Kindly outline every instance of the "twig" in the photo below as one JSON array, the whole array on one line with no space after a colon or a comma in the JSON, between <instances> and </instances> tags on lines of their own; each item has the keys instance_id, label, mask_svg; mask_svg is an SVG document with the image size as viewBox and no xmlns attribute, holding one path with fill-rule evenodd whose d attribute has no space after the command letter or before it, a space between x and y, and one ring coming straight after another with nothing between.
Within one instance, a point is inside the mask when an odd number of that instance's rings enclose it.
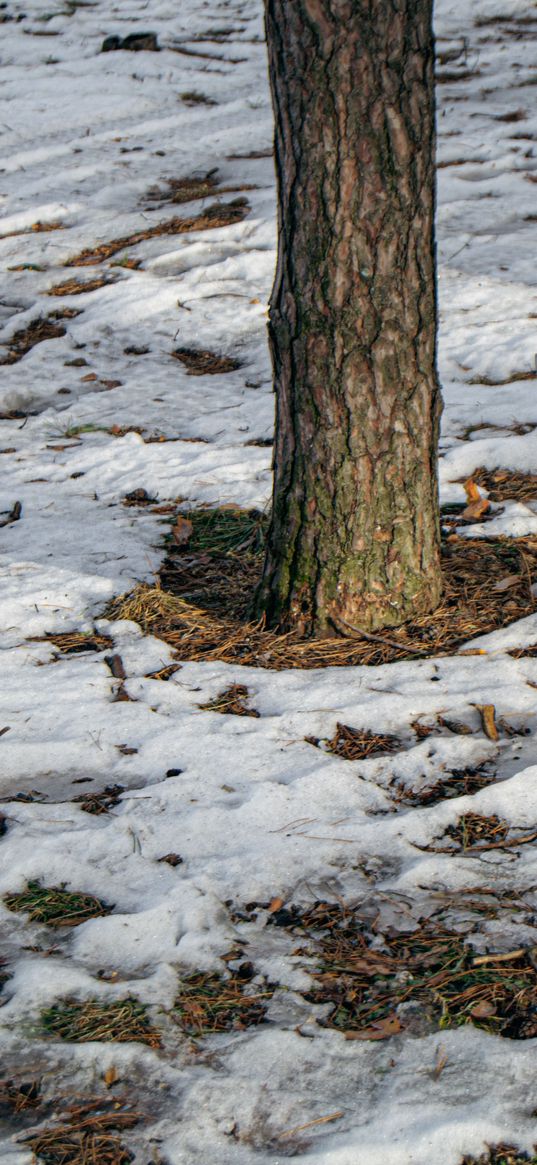
<instances>
[{"instance_id":1,"label":"twig","mask_svg":"<svg viewBox=\"0 0 537 1165\"><path fill-rule=\"evenodd\" d=\"M504 953L493 955L487 955L479 956L473 959L472 963L473 967L487 963L494 963L507 962L525 955L526 951L523 947L516 950Z\"/></svg>"},{"instance_id":2,"label":"twig","mask_svg":"<svg viewBox=\"0 0 537 1165\"><path fill-rule=\"evenodd\" d=\"M422 649L398 642L386 637L367 632L350 624L341 617L336 617L332 615L331 620L337 630L341 630L340 624L355 634L365 639L370 642L385 646L390 646L399 650L420 654L422 653Z\"/></svg>"},{"instance_id":3,"label":"twig","mask_svg":"<svg viewBox=\"0 0 537 1165\"><path fill-rule=\"evenodd\" d=\"M20 501L16 501L7 516L0 521L0 527L4 527L19 520L21 518L22 510L22 504Z\"/></svg>"},{"instance_id":4,"label":"twig","mask_svg":"<svg viewBox=\"0 0 537 1165\"><path fill-rule=\"evenodd\" d=\"M290 1137L311 1127L341 1119L344 1115L344 1111L336 1111L336 1112L316 1119L278 1134L278 1139L280 1140Z\"/></svg>"}]
</instances>

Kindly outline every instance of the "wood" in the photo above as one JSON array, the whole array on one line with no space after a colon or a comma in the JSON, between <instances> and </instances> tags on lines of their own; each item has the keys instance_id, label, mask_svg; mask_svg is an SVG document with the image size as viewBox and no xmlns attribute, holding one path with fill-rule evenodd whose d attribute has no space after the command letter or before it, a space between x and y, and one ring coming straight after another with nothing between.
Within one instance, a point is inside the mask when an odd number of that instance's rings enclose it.
<instances>
[{"instance_id":1,"label":"wood","mask_svg":"<svg viewBox=\"0 0 537 1165\"><path fill-rule=\"evenodd\" d=\"M436 464L440 400L436 369L436 299L434 265L434 106L432 0L265 0L269 63L274 108L279 204L278 264L269 312L269 333L277 398L273 511L263 576L257 597L257 614L265 613L268 624L299 631L304 637L332 635L338 619L372 632L436 608L441 592Z\"/></svg>"}]
</instances>

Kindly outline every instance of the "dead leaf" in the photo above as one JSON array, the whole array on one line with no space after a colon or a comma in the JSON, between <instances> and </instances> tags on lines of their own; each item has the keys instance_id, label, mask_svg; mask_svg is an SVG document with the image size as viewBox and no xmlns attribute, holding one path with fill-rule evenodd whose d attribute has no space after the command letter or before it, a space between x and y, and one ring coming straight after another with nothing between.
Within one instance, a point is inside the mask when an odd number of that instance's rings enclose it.
<instances>
[{"instance_id":1,"label":"dead leaf","mask_svg":"<svg viewBox=\"0 0 537 1165\"><path fill-rule=\"evenodd\" d=\"M284 904L284 900L279 897L274 897L271 901L267 909L269 914L274 913L282 908Z\"/></svg>"},{"instance_id":2,"label":"dead leaf","mask_svg":"<svg viewBox=\"0 0 537 1165\"><path fill-rule=\"evenodd\" d=\"M499 738L499 734L495 720L495 706L491 704L481 705L474 705L480 714L483 731L488 738L496 742Z\"/></svg>"},{"instance_id":3,"label":"dead leaf","mask_svg":"<svg viewBox=\"0 0 537 1165\"><path fill-rule=\"evenodd\" d=\"M113 677L124 681L127 677L121 657L118 653L110 656L105 657L105 661L108 666L109 667Z\"/></svg>"},{"instance_id":4,"label":"dead leaf","mask_svg":"<svg viewBox=\"0 0 537 1165\"><path fill-rule=\"evenodd\" d=\"M516 575L509 575L494 584L491 588L493 592L500 593L504 592L517 585L520 581L520 576Z\"/></svg>"},{"instance_id":5,"label":"dead leaf","mask_svg":"<svg viewBox=\"0 0 537 1165\"><path fill-rule=\"evenodd\" d=\"M103 1074L103 1080L107 1088L111 1088L118 1080L118 1073L116 1067L112 1065L105 1070Z\"/></svg>"},{"instance_id":6,"label":"dead leaf","mask_svg":"<svg viewBox=\"0 0 537 1165\"><path fill-rule=\"evenodd\" d=\"M182 546L188 543L193 532L193 524L188 519L178 516L174 525L171 531L173 539L178 546Z\"/></svg>"},{"instance_id":7,"label":"dead leaf","mask_svg":"<svg viewBox=\"0 0 537 1165\"><path fill-rule=\"evenodd\" d=\"M497 1013L497 1008L491 1001L481 1000L473 1006L470 1012L471 1016L475 1018L487 1018L493 1016Z\"/></svg>"},{"instance_id":8,"label":"dead leaf","mask_svg":"<svg viewBox=\"0 0 537 1165\"><path fill-rule=\"evenodd\" d=\"M490 508L490 502L484 498L480 498L472 502L462 511L460 517L465 520L477 520L483 516Z\"/></svg>"},{"instance_id":9,"label":"dead leaf","mask_svg":"<svg viewBox=\"0 0 537 1165\"><path fill-rule=\"evenodd\" d=\"M96 374L94 373L90 373L81 377L81 382L93 382L97 380L98 378Z\"/></svg>"},{"instance_id":10,"label":"dead leaf","mask_svg":"<svg viewBox=\"0 0 537 1165\"><path fill-rule=\"evenodd\" d=\"M346 1040L379 1040L386 1039L396 1034L402 1030L402 1026L397 1016L393 1014L375 1022L360 1031L347 1031L343 1033Z\"/></svg>"},{"instance_id":11,"label":"dead leaf","mask_svg":"<svg viewBox=\"0 0 537 1165\"><path fill-rule=\"evenodd\" d=\"M469 478L464 484L464 488L468 503L472 503L481 500L481 494L476 484L472 478Z\"/></svg>"}]
</instances>

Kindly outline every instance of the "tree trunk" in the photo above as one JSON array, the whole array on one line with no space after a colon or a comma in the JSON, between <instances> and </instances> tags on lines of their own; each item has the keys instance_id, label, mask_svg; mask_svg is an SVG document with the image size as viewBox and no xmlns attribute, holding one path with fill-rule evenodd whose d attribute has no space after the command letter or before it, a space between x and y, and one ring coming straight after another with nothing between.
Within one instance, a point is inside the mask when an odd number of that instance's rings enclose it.
<instances>
[{"instance_id":1,"label":"tree trunk","mask_svg":"<svg viewBox=\"0 0 537 1165\"><path fill-rule=\"evenodd\" d=\"M297 629L303 636L345 633L348 625L368 630L395 625L437 606L441 591L436 463L440 398L436 370L436 296L434 262L434 102L432 0L265 0L269 61L276 127L276 160L279 189L279 254L270 308L269 333L277 397L273 511L263 576L257 596L257 613L266 612L268 624Z\"/></svg>"}]
</instances>

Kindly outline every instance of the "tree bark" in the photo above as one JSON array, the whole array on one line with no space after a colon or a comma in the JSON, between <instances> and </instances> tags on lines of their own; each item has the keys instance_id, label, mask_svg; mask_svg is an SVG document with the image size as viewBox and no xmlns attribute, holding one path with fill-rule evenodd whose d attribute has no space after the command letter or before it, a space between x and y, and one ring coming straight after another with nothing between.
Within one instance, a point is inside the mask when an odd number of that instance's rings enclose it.
<instances>
[{"instance_id":1,"label":"tree bark","mask_svg":"<svg viewBox=\"0 0 537 1165\"><path fill-rule=\"evenodd\" d=\"M436 368L436 295L434 261L434 98L432 0L265 0L269 66L275 115L276 160L279 195L279 245L277 271L270 304L269 333L277 397L273 509L263 576L257 595L257 612L265 612L269 624L297 630L304 636L344 633L347 625L374 631L435 608L441 591L436 465L440 400Z\"/></svg>"}]
</instances>

